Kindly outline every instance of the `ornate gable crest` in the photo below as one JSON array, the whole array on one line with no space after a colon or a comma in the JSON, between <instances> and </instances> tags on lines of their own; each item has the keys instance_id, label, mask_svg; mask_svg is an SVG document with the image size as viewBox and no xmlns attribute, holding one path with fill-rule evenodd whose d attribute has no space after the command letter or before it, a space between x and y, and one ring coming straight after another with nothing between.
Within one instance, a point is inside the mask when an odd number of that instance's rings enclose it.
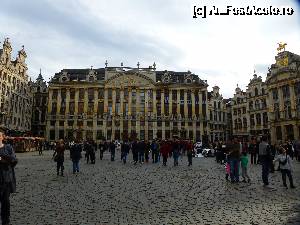
<instances>
[{"instance_id":1,"label":"ornate gable crest","mask_svg":"<svg viewBox=\"0 0 300 225\"><path fill-rule=\"evenodd\" d=\"M59 80L61 81L59 82L64 82L69 81L69 76L67 71L63 71L61 75Z\"/></svg>"},{"instance_id":2,"label":"ornate gable crest","mask_svg":"<svg viewBox=\"0 0 300 225\"><path fill-rule=\"evenodd\" d=\"M184 83L192 83L193 79L193 77L190 71L188 71L188 73L184 75Z\"/></svg>"},{"instance_id":3,"label":"ornate gable crest","mask_svg":"<svg viewBox=\"0 0 300 225\"><path fill-rule=\"evenodd\" d=\"M165 83L170 83L171 81L171 74L167 73L169 72L167 71L166 70L162 77L162 82Z\"/></svg>"},{"instance_id":4,"label":"ornate gable crest","mask_svg":"<svg viewBox=\"0 0 300 225\"><path fill-rule=\"evenodd\" d=\"M93 82L97 80L96 76L96 72L91 66L91 69L90 69L88 74L87 75L86 80L90 82Z\"/></svg>"}]
</instances>

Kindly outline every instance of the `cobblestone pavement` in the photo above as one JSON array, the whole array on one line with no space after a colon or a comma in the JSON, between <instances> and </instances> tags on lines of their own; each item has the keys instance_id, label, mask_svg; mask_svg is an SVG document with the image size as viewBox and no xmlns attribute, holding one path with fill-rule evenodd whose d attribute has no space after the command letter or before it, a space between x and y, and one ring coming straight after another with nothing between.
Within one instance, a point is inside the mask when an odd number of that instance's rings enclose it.
<instances>
[{"instance_id":1,"label":"cobblestone pavement","mask_svg":"<svg viewBox=\"0 0 300 225\"><path fill-rule=\"evenodd\" d=\"M294 162L294 176L296 189L284 189L281 185L280 173L276 172L270 176L272 189L263 188L260 175L261 167L257 165L250 167L251 184L242 183L238 184L232 184L225 181L224 176L224 167L218 164L211 158L194 158L192 167L187 167L187 157L179 162L179 166L174 168L172 164L173 160L169 160L167 168L153 163L133 166L132 162L124 165L120 162L118 153L116 162L110 162L107 152L103 161L99 161L99 154L95 165L87 164L82 159L80 174L72 175L71 162L66 154L64 177L56 176L55 164L51 159L50 151L39 157L37 152L18 154L19 162L16 169L18 192L11 197L11 216L13 225L45 225L49 224L78 225L123 224L231 224L300 224L300 196L299 192L300 184L300 163ZM133 155L129 155L130 162Z\"/></svg>"}]
</instances>

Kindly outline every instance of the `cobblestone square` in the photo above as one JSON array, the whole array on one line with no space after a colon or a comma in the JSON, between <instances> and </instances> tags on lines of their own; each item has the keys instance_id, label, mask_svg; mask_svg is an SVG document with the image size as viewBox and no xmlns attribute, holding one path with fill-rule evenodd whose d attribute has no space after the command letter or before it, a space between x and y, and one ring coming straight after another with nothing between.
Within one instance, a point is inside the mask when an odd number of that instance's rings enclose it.
<instances>
[{"instance_id":1,"label":"cobblestone square","mask_svg":"<svg viewBox=\"0 0 300 225\"><path fill-rule=\"evenodd\" d=\"M129 155L129 163L123 165L118 154L115 162L110 162L108 153L104 155L104 160L100 161L97 154L96 165L88 164L81 159L81 173L73 175L68 151L65 157L65 177L56 176L56 164L51 160L52 152L48 151L42 156L38 156L38 152L18 154L19 163L16 168L17 182L17 193L11 197L11 216L13 225L52 225L56 224L71 225L129 224L242 224L300 224L300 206L299 181L300 163L294 161L294 176L296 189L284 189L281 183L281 174L276 172L270 176L272 189L267 189L262 186L260 172L262 168L258 165L250 166L251 183L232 184L226 181L224 167L216 163L213 158L194 158L192 167L187 167L187 157L183 158L178 167L173 167L173 159L169 159L167 168L157 164L148 163L136 165L131 164L132 154Z\"/></svg>"}]
</instances>

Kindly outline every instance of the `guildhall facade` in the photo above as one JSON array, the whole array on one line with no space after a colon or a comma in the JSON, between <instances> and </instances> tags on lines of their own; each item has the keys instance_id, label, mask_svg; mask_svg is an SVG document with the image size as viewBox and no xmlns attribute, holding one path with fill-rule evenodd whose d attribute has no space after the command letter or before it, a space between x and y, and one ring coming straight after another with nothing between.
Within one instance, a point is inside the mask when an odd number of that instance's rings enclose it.
<instances>
[{"instance_id":1,"label":"guildhall facade","mask_svg":"<svg viewBox=\"0 0 300 225\"><path fill-rule=\"evenodd\" d=\"M203 140L208 139L208 109L207 105L208 97L207 89L208 85L206 81L202 80L196 75L190 72L156 71L155 64L146 68L140 68L138 63L137 68L124 67L122 63L120 67L108 67L106 62L105 68L95 69L65 69L54 75L49 84L48 95L48 106L46 122L46 140L56 140L66 138L70 139L74 138L98 140L103 139L111 140L118 139L136 138L142 140L151 140L155 138L168 139L175 136L197 140Z\"/></svg>"},{"instance_id":2,"label":"guildhall facade","mask_svg":"<svg viewBox=\"0 0 300 225\"><path fill-rule=\"evenodd\" d=\"M11 57L12 49L11 44L8 38L6 38L3 43L3 47L0 51L0 127L8 131L8 134L12 134L13 131L24 132L30 131L31 127L32 103L32 97L31 88L29 84L29 77L27 73L28 68L25 60L27 56L23 46L21 50L19 51L15 60L12 60L12 55Z\"/></svg>"}]
</instances>

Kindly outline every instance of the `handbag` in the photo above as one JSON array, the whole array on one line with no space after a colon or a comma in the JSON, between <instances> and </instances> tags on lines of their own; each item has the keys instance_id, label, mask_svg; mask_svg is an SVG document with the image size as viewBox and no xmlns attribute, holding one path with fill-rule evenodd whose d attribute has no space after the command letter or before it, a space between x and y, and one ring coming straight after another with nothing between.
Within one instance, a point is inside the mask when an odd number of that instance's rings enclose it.
<instances>
[{"instance_id":1,"label":"handbag","mask_svg":"<svg viewBox=\"0 0 300 225\"><path fill-rule=\"evenodd\" d=\"M55 155L54 160L54 162L57 162L58 160L58 155Z\"/></svg>"}]
</instances>

